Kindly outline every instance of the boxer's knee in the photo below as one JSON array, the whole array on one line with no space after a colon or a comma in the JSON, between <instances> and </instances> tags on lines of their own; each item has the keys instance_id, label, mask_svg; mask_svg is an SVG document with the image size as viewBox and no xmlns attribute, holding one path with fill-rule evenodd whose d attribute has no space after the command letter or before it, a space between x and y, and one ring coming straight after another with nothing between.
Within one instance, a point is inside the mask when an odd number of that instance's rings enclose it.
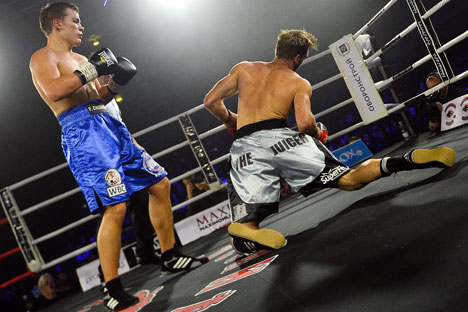
<instances>
[{"instance_id":1,"label":"boxer's knee","mask_svg":"<svg viewBox=\"0 0 468 312\"><path fill-rule=\"evenodd\" d=\"M357 178L356 171L356 169L352 169L347 173L340 178L338 182L338 187L343 190L350 191L357 190L365 186L365 184L360 183Z\"/></svg>"},{"instance_id":2,"label":"boxer's knee","mask_svg":"<svg viewBox=\"0 0 468 312\"><path fill-rule=\"evenodd\" d=\"M338 187L344 190L351 191L361 189L369 183L381 177L382 176L380 168L380 159L369 159L361 164L358 168L351 170L341 177L338 183Z\"/></svg>"},{"instance_id":3,"label":"boxer's knee","mask_svg":"<svg viewBox=\"0 0 468 312\"><path fill-rule=\"evenodd\" d=\"M127 203L123 202L114 205L106 206L105 210L103 214L103 222L111 222L115 224L122 223L125 217L126 211L126 204Z\"/></svg>"},{"instance_id":4,"label":"boxer's knee","mask_svg":"<svg viewBox=\"0 0 468 312\"><path fill-rule=\"evenodd\" d=\"M150 196L155 197L166 197L170 195L170 188L171 188L169 180L166 177L149 187L148 190Z\"/></svg>"}]
</instances>

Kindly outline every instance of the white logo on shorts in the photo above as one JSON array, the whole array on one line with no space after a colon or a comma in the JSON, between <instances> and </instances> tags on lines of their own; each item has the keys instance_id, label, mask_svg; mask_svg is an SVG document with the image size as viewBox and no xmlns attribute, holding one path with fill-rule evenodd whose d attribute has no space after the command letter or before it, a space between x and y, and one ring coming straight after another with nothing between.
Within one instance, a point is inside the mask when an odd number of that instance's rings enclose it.
<instances>
[{"instance_id":1,"label":"white logo on shorts","mask_svg":"<svg viewBox=\"0 0 468 312\"><path fill-rule=\"evenodd\" d=\"M157 177L158 177L166 172L164 170L147 152L143 152L142 154L143 162L143 166L145 170L151 174L152 174Z\"/></svg>"},{"instance_id":2,"label":"white logo on shorts","mask_svg":"<svg viewBox=\"0 0 468 312\"><path fill-rule=\"evenodd\" d=\"M320 177L321 182L324 184L329 183L327 182L333 181L337 178L341 176L342 174L348 170L348 168L343 166L339 166L329 170L328 172L323 172Z\"/></svg>"},{"instance_id":3,"label":"white logo on shorts","mask_svg":"<svg viewBox=\"0 0 468 312\"><path fill-rule=\"evenodd\" d=\"M105 180L106 182L110 187L106 189L109 196L109 197L113 197L122 194L127 193L127 191L124 183L122 183L122 179L120 173L115 169L110 169L106 171L105 176Z\"/></svg>"},{"instance_id":4,"label":"white logo on shorts","mask_svg":"<svg viewBox=\"0 0 468 312\"><path fill-rule=\"evenodd\" d=\"M240 219L248 215L245 203L240 203L242 204L238 204L232 207L232 221L235 222Z\"/></svg>"},{"instance_id":5,"label":"white logo on shorts","mask_svg":"<svg viewBox=\"0 0 468 312\"><path fill-rule=\"evenodd\" d=\"M105 179L106 183L110 186L113 186L121 183L122 182L120 173L115 169L110 169L106 171L105 175Z\"/></svg>"}]
</instances>

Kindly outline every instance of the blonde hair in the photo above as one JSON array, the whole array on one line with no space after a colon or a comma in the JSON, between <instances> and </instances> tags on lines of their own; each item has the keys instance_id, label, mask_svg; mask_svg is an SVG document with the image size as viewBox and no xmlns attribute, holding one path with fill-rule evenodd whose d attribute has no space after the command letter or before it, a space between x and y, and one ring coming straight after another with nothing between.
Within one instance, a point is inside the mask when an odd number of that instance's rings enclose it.
<instances>
[{"instance_id":1,"label":"blonde hair","mask_svg":"<svg viewBox=\"0 0 468 312\"><path fill-rule=\"evenodd\" d=\"M310 48L317 50L317 39L314 34L309 33L304 29L301 30L293 29L291 30L281 30L279 35L277 39L275 51L275 56L287 59L293 59L298 53L302 56L306 56L309 49Z\"/></svg>"}]
</instances>

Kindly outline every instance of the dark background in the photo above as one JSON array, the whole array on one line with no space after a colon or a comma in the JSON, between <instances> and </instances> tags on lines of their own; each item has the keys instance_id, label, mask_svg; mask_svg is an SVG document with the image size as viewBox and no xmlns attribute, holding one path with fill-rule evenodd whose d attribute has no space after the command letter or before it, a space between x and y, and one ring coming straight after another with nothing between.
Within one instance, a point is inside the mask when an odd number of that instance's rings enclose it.
<instances>
[{"instance_id":1,"label":"dark background","mask_svg":"<svg viewBox=\"0 0 468 312\"><path fill-rule=\"evenodd\" d=\"M281 29L304 28L318 37L319 52L326 50L329 45L346 34L356 32L378 12L388 1L384 0L291 0L287 1L269 0L199 0L195 1L169 0L108 0L104 7L105 0L77 0L84 29L83 43L73 51L87 56L96 48L108 46L116 55L128 57L138 67L138 73L122 94L124 99L120 106L125 122L132 133L167 119L201 104L205 95L217 80L225 76L234 65L242 61L273 60L276 37ZM29 68L29 60L34 51L46 45L46 39L39 28L38 18L40 9L48 1L24 0L9 1L1 0L0 5L0 131L0 188L4 188L65 161L60 144L60 129L53 114L39 96L32 83ZM78 194L49 208L28 215L27 221L35 239L89 214L82 195ZM14 193L21 210L77 186L67 168L39 182L20 189ZM426 55L427 51L417 31L413 31L382 55L384 69L390 77ZM431 17L442 45L468 29L467 2L463 0L453 0ZM413 22L406 1L399 1L370 28L376 44L383 45ZM357 134L370 137L368 143L374 152L402 138L395 135L395 123L400 114L395 114L380 123L369 126ZM80 229L85 238L69 232L48 242L46 262L89 243L90 237L94 237L94 228ZM423 91L425 77L434 67L431 61L398 80L393 86L401 101L405 100ZM317 113L350 97L342 79L314 92L311 99L313 112ZM183 136L174 125L137 139L152 155L183 140ZM314 84L339 72L332 58L328 56L302 67L297 72ZM194 161L187 147L174 156L158 159L172 178L193 167ZM360 120L352 104L323 119L332 133L345 129ZM466 39L446 52L457 75L468 68L467 46ZM232 138L225 132L203 141L212 160L226 153ZM21 255L17 254L7 262L0 262L3 274L0 283L26 271ZM202 132L221 124L205 110L193 115L198 132ZM0 253L17 246L7 225L0 229L3 238ZM343 138L329 144L331 150L346 143ZM424 0L425 8L430 9L437 1ZM235 96L227 102L229 107L235 112ZM93 46L91 38L99 36L99 47ZM383 92L384 102L393 102L388 93ZM174 193L180 191L180 186L173 186ZM218 166L220 177L224 170ZM179 200L173 196L173 204ZM4 270L5 266L16 269ZM378 75L373 79L382 80Z\"/></svg>"}]
</instances>

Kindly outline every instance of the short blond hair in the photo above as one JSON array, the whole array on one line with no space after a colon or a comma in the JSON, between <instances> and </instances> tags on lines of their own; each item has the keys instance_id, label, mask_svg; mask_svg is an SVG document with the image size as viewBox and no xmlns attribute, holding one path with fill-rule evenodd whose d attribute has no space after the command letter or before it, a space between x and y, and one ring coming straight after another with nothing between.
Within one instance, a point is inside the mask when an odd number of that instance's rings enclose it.
<instances>
[{"instance_id":1,"label":"short blond hair","mask_svg":"<svg viewBox=\"0 0 468 312\"><path fill-rule=\"evenodd\" d=\"M277 39L275 51L275 56L287 59L292 59L297 55L306 56L309 49L310 48L317 50L317 40L316 36L308 32L304 29L301 30L294 29L290 30L281 30L279 35Z\"/></svg>"}]
</instances>

